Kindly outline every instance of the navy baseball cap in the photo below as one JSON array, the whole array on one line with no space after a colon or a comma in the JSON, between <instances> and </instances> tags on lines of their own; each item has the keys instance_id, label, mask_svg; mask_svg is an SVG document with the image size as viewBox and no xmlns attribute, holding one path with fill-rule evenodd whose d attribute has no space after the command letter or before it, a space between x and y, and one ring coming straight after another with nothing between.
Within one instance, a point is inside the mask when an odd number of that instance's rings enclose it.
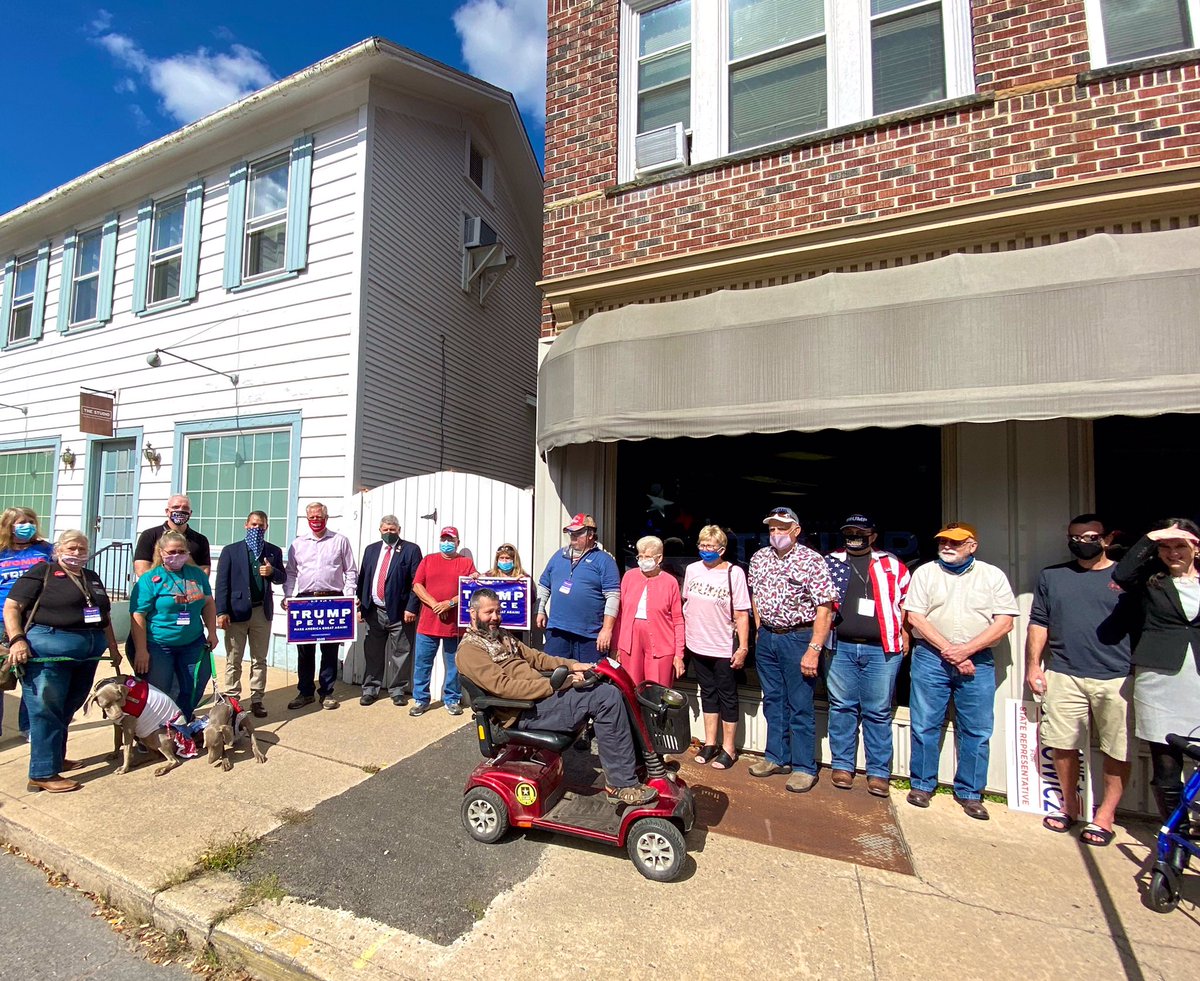
<instances>
[{"instance_id":1,"label":"navy baseball cap","mask_svg":"<svg viewBox=\"0 0 1200 981\"><path fill-rule=\"evenodd\" d=\"M876 527L874 521L867 515L860 513L854 513L847 517L840 527L842 531L849 527L869 529L873 531Z\"/></svg>"}]
</instances>

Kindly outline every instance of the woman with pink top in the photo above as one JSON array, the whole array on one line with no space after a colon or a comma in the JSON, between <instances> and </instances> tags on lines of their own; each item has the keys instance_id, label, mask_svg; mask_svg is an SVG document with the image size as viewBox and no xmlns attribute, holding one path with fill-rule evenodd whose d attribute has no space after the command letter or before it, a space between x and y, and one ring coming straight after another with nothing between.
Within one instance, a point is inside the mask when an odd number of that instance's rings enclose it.
<instances>
[{"instance_id":1,"label":"woman with pink top","mask_svg":"<svg viewBox=\"0 0 1200 981\"><path fill-rule=\"evenodd\" d=\"M718 525L708 525L701 529L698 539L699 561L688 566L685 572L683 595L687 642L700 690L705 733L704 744L695 757L696 763L712 765L715 769L729 769L737 759L735 741L738 719L738 697L734 672L743 666L748 652L750 598L744 570L723 559L728 538Z\"/></svg>"},{"instance_id":2,"label":"woman with pink top","mask_svg":"<svg viewBox=\"0 0 1200 981\"><path fill-rule=\"evenodd\" d=\"M616 645L620 662L637 685L646 680L669 687L684 670L684 627L679 586L674 576L662 574L663 543L658 537L648 536L637 541L638 567L625 573L621 583L619 615L616 631Z\"/></svg>"}]
</instances>

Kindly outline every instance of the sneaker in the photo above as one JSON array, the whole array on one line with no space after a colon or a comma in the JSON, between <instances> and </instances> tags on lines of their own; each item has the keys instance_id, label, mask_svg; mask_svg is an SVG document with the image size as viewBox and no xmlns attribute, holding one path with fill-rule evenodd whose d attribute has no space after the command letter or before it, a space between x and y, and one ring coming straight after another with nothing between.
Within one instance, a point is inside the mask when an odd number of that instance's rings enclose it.
<instances>
[{"instance_id":1,"label":"sneaker","mask_svg":"<svg viewBox=\"0 0 1200 981\"><path fill-rule=\"evenodd\" d=\"M638 785L619 788L606 787L606 794L609 802L621 806L644 806L658 800L658 792L654 789L638 783Z\"/></svg>"},{"instance_id":2,"label":"sneaker","mask_svg":"<svg viewBox=\"0 0 1200 981\"><path fill-rule=\"evenodd\" d=\"M452 716L460 716L463 714L463 710L460 704L456 703L450 703L445 705L447 713Z\"/></svg>"},{"instance_id":3,"label":"sneaker","mask_svg":"<svg viewBox=\"0 0 1200 981\"><path fill-rule=\"evenodd\" d=\"M785 785L785 789L790 792L797 793L805 793L812 789L818 781L817 775L807 773L802 771L796 771L790 776Z\"/></svg>"},{"instance_id":4,"label":"sneaker","mask_svg":"<svg viewBox=\"0 0 1200 981\"><path fill-rule=\"evenodd\" d=\"M416 703L410 708L408 713L410 717L421 717L428 709L428 705L424 703Z\"/></svg>"},{"instance_id":5,"label":"sneaker","mask_svg":"<svg viewBox=\"0 0 1200 981\"><path fill-rule=\"evenodd\" d=\"M323 697L321 704L323 709L330 710L337 709L340 703L339 703L338 699L331 695Z\"/></svg>"},{"instance_id":6,"label":"sneaker","mask_svg":"<svg viewBox=\"0 0 1200 981\"><path fill-rule=\"evenodd\" d=\"M287 708L291 710L299 709L315 702L315 696L311 695L298 695L288 703Z\"/></svg>"},{"instance_id":7,"label":"sneaker","mask_svg":"<svg viewBox=\"0 0 1200 981\"><path fill-rule=\"evenodd\" d=\"M790 774L792 770L790 765L777 764L765 759L755 763L748 768L750 775L756 777L766 777L779 774L780 775Z\"/></svg>"},{"instance_id":8,"label":"sneaker","mask_svg":"<svg viewBox=\"0 0 1200 981\"><path fill-rule=\"evenodd\" d=\"M261 702L252 702L251 707L251 711L254 717L259 718L265 718L268 716L268 712L265 707Z\"/></svg>"}]
</instances>

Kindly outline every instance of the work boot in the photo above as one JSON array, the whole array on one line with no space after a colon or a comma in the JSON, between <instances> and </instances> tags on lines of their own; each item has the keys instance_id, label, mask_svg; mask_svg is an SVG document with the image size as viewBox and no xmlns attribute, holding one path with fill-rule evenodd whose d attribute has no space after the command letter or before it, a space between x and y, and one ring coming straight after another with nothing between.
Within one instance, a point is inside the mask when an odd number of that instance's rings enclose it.
<instances>
[{"instance_id":1,"label":"work boot","mask_svg":"<svg viewBox=\"0 0 1200 981\"><path fill-rule=\"evenodd\" d=\"M658 799L658 792L652 788L641 784L620 788L606 787L606 792L609 802L621 806L645 806Z\"/></svg>"}]
</instances>

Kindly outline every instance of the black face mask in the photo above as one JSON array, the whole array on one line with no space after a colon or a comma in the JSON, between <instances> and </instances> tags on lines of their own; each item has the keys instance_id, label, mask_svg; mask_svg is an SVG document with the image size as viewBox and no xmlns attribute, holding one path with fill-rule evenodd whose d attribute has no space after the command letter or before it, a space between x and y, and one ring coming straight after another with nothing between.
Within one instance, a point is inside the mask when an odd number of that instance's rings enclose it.
<instances>
[{"instance_id":1,"label":"black face mask","mask_svg":"<svg viewBox=\"0 0 1200 981\"><path fill-rule=\"evenodd\" d=\"M1072 555L1081 560L1091 560L1101 555L1104 551L1104 545L1100 542L1079 542L1068 540L1068 548Z\"/></svg>"}]
</instances>

